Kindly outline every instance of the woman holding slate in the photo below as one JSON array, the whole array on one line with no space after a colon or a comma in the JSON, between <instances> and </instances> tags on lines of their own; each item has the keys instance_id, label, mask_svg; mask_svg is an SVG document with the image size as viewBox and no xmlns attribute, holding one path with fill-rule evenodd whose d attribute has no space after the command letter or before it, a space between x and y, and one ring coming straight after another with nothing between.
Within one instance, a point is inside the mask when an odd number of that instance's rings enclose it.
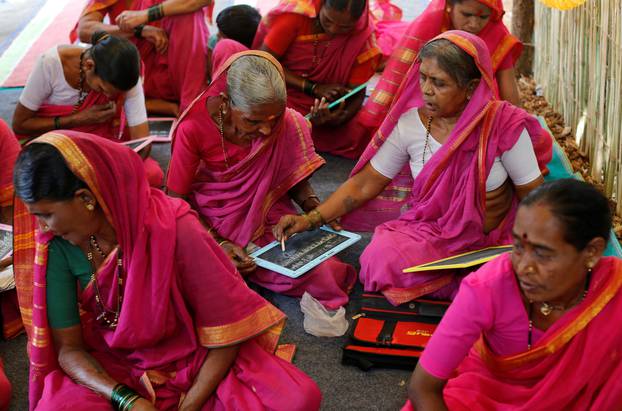
<instances>
[{"instance_id":1,"label":"woman holding slate","mask_svg":"<svg viewBox=\"0 0 622 411\"><path fill-rule=\"evenodd\" d=\"M457 289L460 278L447 271L432 271L409 274L401 272L405 268L488 246L508 243L517 201L542 182L541 171L550 159L552 140L535 119L509 103L497 100L489 53L484 42L476 36L462 31L448 31L435 38L423 47L401 90L395 105L356 166L351 177L332 196L310 213L319 224L350 213L343 222L349 229L362 230L377 227L371 242L361 256L361 280L366 291L380 291L395 305L428 294L442 298L452 298ZM273 231L278 240L309 228L309 217L290 215L282 218Z\"/></svg>"},{"instance_id":2,"label":"woman holding slate","mask_svg":"<svg viewBox=\"0 0 622 411\"><path fill-rule=\"evenodd\" d=\"M312 113L313 135L314 144L318 150L345 157L358 159L370 138L353 139L349 136L362 135L347 132L352 119L361 107L365 95L363 91L350 98L340 106L331 111L326 107L329 103L344 95L351 89L368 81L374 74L382 56L376 41L374 25L369 10L367 0L283 0L261 21L252 48L264 50L276 57L283 65L288 92L287 105L303 114Z\"/></svg>"},{"instance_id":3,"label":"woman holding slate","mask_svg":"<svg viewBox=\"0 0 622 411\"><path fill-rule=\"evenodd\" d=\"M295 212L292 199L305 211L312 211L320 202L307 180L325 162L315 153L310 134L310 126L300 113L286 107L287 94L281 65L270 54L260 51L246 51L232 56L217 71L209 88L197 98L181 116L173 133L173 144L167 184L169 194L186 197L199 214L208 230L233 260L241 274L253 282L279 293L299 297L306 291L331 310L348 303L348 294L356 279L355 269L333 257L302 276L294 279L256 266L246 251L249 245L263 246L274 240L270 229L283 215Z\"/></svg>"}]
</instances>

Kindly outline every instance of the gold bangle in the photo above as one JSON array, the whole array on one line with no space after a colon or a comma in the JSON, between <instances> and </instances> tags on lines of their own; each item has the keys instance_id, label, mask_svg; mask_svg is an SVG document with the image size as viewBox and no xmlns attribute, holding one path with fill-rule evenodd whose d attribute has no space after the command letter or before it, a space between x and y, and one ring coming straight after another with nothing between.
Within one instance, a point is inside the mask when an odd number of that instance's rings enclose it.
<instances>
[{"instance_id":1,"label":"gold bangle","mask_svg":"<svg viewBox=\"0 0 622 411\"><path fill-rule=\"evenodd\" d=\"M228 242L231 243L229 240L226 239L221 241L218 244L221 248L223 244Z\"/></svg>"},{"instance_id":2,"label":"gold bangle","mask_svg":"<svg viewBox=\"0 0 622 411\"><path fill-rule=\"evenodd\" d=\"M316 208L305 214L307 218L311 225L312 229L315 229L321 226L324 222L323 217L322 217L320 212Z\"/></svg>"}]
</instances>

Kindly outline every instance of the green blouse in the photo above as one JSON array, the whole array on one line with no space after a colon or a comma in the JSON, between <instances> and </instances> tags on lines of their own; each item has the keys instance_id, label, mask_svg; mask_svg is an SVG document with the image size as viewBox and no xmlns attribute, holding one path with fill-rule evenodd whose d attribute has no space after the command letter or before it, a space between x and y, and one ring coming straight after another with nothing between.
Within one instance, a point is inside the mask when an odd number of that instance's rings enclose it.
<instances>
[{"instance_id":1,"label":"green blouse","mask_svg":"<svg viewBox=\"0 0 622 411\"><path fill-rule=\"evenodd\" d=\"M80 248L59 237L54 237L48 247L47 272L46 276L47 284L46 292L47 298L47 314L50 327L55 328L65 328L80 324L78 305L78 281L82 290L87 286L90 280L92 270L89 262Z\"/></svg>"}]
</instances>

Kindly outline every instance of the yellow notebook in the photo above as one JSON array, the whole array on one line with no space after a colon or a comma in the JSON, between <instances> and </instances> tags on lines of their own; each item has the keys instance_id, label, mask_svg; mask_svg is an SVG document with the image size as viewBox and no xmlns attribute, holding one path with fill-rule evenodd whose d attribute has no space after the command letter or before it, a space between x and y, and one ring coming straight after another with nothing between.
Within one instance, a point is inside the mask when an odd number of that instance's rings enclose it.
<instances>
[{"instance_id":1,"label":"yellow notebook","mask_svg":"<svg viewBox=\"0 0 622 411\"><path fill-rule=\"evenodd\" d=\"M508 252L512 250L512 245L505 245L501 246L495 246L473 251L442 259L411 267L404 269L403 272L408 273L423 271L449 269L453 269L466 268L482 264L491 260L503 253Z\"/></svg>"}]
</instances>

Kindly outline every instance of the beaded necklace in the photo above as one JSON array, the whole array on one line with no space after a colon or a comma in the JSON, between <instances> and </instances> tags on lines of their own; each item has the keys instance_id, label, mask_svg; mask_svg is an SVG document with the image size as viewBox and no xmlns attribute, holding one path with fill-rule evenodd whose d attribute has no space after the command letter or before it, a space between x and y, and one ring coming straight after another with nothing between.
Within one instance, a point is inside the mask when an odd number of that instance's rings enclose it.
<instances>
[{"instance_id":1,"label":"beaded necklace","mask_svg":"<svg viewBox=\"0 0 622 411\"><path fill-rule=\"evenodd\" d=\"M109 310L104 304L99 289L97 281L97 271L94 266L92 249L94 248L103 259L107 257L98 243L94 235L91 235L89 239L89 250L87 254L87 258L92 268L91 279L95 292L95 297L98 308L101 312L97 315L96 320L108 328L113 329L117 327L123 298L122 291L123 293L122 266L122 261L121 252L119 251L117 255L117 263L115 271L117 278L118 290L116 310Z\"/></svg>"}]
</instances>

